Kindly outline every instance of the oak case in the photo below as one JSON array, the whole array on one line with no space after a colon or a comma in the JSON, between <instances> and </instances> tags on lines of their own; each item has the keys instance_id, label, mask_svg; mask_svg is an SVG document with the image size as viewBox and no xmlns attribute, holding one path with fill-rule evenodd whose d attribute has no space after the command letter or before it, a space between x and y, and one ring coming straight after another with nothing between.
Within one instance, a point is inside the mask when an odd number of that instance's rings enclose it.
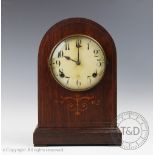
<instances>
[{"instance_id":1,"label":"oak case","mask_svg":"<svg viewBox=\"0 0 155 155\"><path fill-rule=\"evenodd\" d=\"M38 61L38 125L34 132L33 137L33 142L35 146L60 145L121 145L121 133L117 126L116 120L117 112L117 83L116 72L117 74L116 65L116 49L113 40L108 32L101 26L95 22L84 18L69 18L71 19L66 19L56 24L49 29L44 36L42 40L39 48ZM81 91L71 91L64 88L56 82L54 78L51 74L48 65L48 61L52 50L59 41L68 36L76 34L80 34L88 36L95 39L103 48L105 52L106 58L106 67L104 75L101 81L94 87L88 90L80 92Z\"/></svg>"}]
</instances>

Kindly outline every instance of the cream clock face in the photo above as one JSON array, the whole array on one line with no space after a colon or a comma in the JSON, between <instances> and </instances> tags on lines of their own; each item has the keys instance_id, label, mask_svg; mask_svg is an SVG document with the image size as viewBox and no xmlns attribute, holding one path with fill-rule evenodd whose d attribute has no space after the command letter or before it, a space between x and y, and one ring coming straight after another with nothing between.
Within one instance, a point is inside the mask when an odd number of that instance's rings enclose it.
<instances>
[{"instance_id":1,"label":"cream clock face","mask_svg":"<svg viewBox=\"0 0 155 155\"><path fill-rule=\"evenodd\" d=\"M82 91L87 90L97 85L102 78L103 77L106 65L106 60L105 53L103 49L97 41L90 37L83 35L73 35L64 39L57 44L51 52L51 54L49 60L49 64L50 70L56 81L63 87L70 90L75 91Z\"/></svg>"}]
</instances>

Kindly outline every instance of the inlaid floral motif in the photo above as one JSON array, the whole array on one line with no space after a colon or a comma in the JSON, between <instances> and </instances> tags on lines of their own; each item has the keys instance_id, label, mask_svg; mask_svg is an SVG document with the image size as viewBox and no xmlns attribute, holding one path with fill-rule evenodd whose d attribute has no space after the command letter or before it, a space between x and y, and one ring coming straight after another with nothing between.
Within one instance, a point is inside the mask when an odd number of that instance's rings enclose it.
<instances>
[{"instance_id":1,"label":"inlaid floral motif","mask_svg":"<svg viewBox=\"0 0 155 155\"><path fill-rule=\"evenodd\" d=\"M62 96L59 98L61 99L60 104L66 104L68 110L74 112L75 115L79 116L80 114L88 109L90 104L94 105L98 105L100 104L100 100L96 100L95 97L96 96L82 96L82 97L79 95L75 95L74 97Z\"/></svg>"}]
</instances>

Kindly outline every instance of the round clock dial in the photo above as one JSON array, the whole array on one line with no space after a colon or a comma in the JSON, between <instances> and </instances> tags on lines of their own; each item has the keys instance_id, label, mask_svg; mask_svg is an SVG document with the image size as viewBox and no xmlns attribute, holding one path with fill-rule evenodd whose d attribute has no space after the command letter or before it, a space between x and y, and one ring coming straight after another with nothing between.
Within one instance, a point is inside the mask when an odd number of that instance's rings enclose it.
<instances>
[{"instance_id":1,"label":"round clock dial","mask_svg":"<svg viewBox=\"0 0 155 155\"><path fill-rule=\"evenodd\" d=\"M51 72L54 77L59 84L65 88L70 90L77 91L82 91L87 90L95 86L102 78L104 74L106 62L105 52L101 46L97 41L90 37L83 35L73 35L64 39L57 44L53 49L50 56L49 60L49 64Z\"/></svg>"}]
</instances>

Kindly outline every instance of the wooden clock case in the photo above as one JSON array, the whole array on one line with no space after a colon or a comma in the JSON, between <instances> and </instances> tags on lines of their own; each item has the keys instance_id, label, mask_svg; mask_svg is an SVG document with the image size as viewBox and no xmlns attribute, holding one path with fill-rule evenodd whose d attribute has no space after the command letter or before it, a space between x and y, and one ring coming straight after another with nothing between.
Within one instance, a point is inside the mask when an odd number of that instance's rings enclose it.
<instances>
[{"instance_id":1,"label":"wooden clock case","mask_svg":"<svg viewBox=\"0 0 155 155\"><path fill-rule=\"evenodd\" d=\"M47 31L42 40L39 48L38 61L38 125L35 130L33 136L33 140L34 146L62 145L121 145L122 135L120 131L117 127L117 123L116 119L117 115L117 97L116 72L117 74L116 65L116 49L113 40L108 32L101 26L95 22L84 18L70 18L59 22L53 26ZM57 43L61 40L68 36L76 34L81 34L89 36L95 39L103 48L105 52L106 58L106 68L105 73L101 81L93 88L89 90L80 92L67 90L58 84L52 76L48 65L48 61L52 50Z\"/></svg>"}]
</instances>

